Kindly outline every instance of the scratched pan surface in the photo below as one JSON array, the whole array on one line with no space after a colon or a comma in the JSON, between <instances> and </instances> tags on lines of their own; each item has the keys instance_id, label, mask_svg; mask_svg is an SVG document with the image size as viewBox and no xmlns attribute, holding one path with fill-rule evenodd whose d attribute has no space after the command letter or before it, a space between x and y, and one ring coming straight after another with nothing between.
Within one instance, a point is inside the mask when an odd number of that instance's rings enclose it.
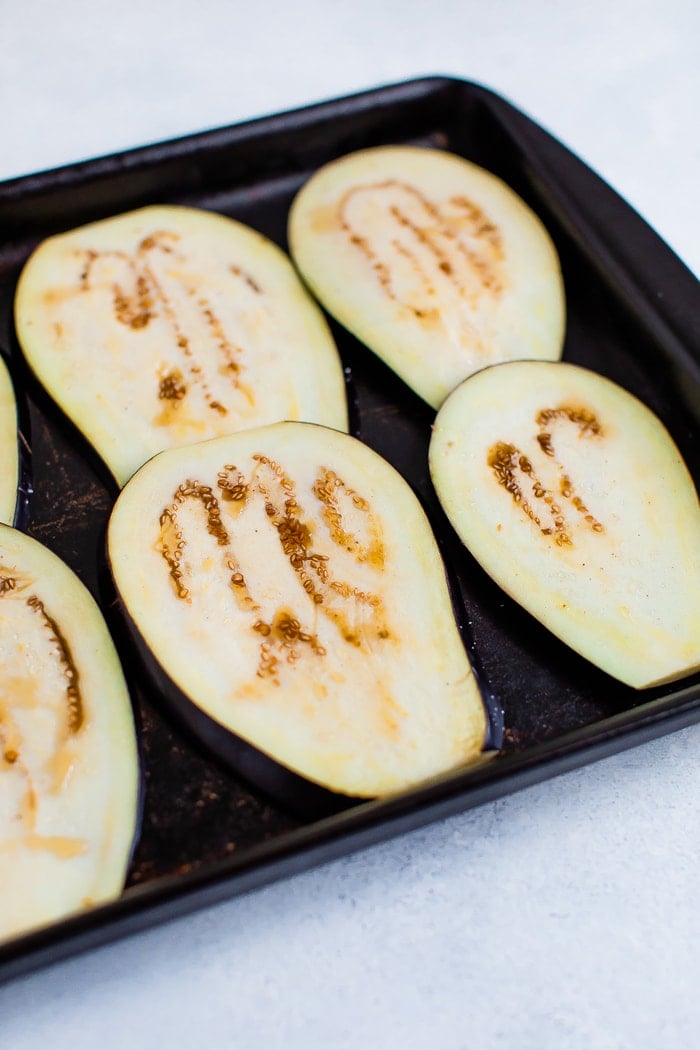
<instances>
[{"instance_id":1,"label":"scratched pan surface","mask_svg":"<svg viewBox=\"0 0 700 1050\"><path fill-rule=\"evenodd\" d=\"M34 484L29 531L61 555L98 597L112 623L103 552L104 528L116 492L80 437L41 393L21 365L12 322L12 301L19 269L33 247L49 234L148 203L184 203L220 211L252 225L286 248L286 217L293 195L317 166L352 149L383 143L414 143L451 149L493 170L527 200L547 225L561 255L567 296L568 324L564 357L607 375L647 402L670 429L697 483L700 477L700 348L694 323L700 304L697 280L637 215L585 166L529 119L492 92L464 81L434 78L403 83L301 110L0 184L0 350L10 358L28 401ZM167 716L137 677L129 648L114 624L138 711L144 774L144 817L125 892L118 901L0 947L0 976L5 978L311 866L696 721L700 716L700 676L642 693L624 687L573 654L499 591L459 545L436 503L426 466L432 412L350 335L332 325L348 374L356 432L402 472L426 505L452 575L457 616L470 638L486 688L503 714L503 754L483 768L447 777L391 801L364 804L325 820L303 820L280 807L223 768Z\"/></svg>"}]
</instances>

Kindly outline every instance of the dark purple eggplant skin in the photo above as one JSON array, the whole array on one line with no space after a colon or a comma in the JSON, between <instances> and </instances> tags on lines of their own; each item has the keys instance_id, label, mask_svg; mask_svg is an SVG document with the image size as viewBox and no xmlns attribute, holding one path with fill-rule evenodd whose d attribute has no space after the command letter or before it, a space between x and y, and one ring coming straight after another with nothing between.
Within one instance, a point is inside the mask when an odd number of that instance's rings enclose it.
<instances>
[{"instance_id":1,"label":"dark purple eggplant skin","mask_svg":"<svg viewBox=\"0 0 700 1050\"><path fill-rule=\"evenodd\" d=\"M15 363L2 354L2 361L8 372L13 387L17 425L17 473L18 481L15 508L11 525L21 531L27 531L29 525L31 500L34 492L32 466L30 415L29 409L22 386L18 381Z\"/></svg>"},{"instance_id":2,"label":"dark purple eggplant skin","mask_svg":"<svg viewBox=\"0 0 700 1050\"><path fill-rule=\"evenodd\" d=\"M194 746L203 745L209 754L253 787L258 789L294 816L306 822L329 817L371 800L334 792L309 780L289 769L210 717L176 684L145 642L137 626L120 597L111 570L107 584L113 596L110 605L111 615L118 618L122 652L128 645L138 664L137 674L155 691L155 697L177 724L187 732ZM107 552L107 568L110 569L110 560Z\"/></svg>"},{"instance_id":3,"label":"dark purple eggplant skin","mask_svg":"<svg viewBox=\"0 0 700 1050\"><path fill-rule=\"evenodd\" d=\"M335 792L301 776L277 761L210 717L176 684L145 642L137 626L120 597L111 572L108 581L114 597L110 604L112 613L119 618L123 643L131 649L138 663L140 676L152 687L164 708L189 735L194 745L203 745L210 755L251 785L261 791L295 817L305 822L318 820L335 815L351 808L375 800L365 797L355 797ZM502 742L503 722L501 709L487 693L484 699L487 718L487 731L483 752L499 751ZM473 668L479 681L479 669ZM107 569L111 565L107 553Z\"/></svg>"},{"instance_id":4,"label":"dark purple eggplant skin","mask_svg":"<svg viewBox=\"0 0 700 1050\"><path fill-rule=\"evenodd\" d=\"M334 792L304 777L280 763L205 713L174 681L146 643L121 597L113 574L105 530L103 539L104 563L102 587L108 587L109 595L103 603L119 621L117 629L121 638L120 646L130 647L136 657L142 679L152 687L161 705L188 734L194 746L201 745L226 768L263 792L293 816L305 821L326 818L374 799ZM463 645L479 688L486 718L486 730L481 753L496 753L502 749L504 737L504 715L502 707L489 686L465 615L455 551L443 538L436 536L454 612ZM412 486L415 496L426 514L444 515L436 497L430 502ZM352 398L348 397L351 420L352 416ZM350 373L346 370L346 383L350 384ZM457 540L455 547L461 551L462 544Z\"/></svg>"},{"instance_id":5,"label":"dark purple eggplant skin","mask_svg":"<svg viewBox=\"0 0 700 1050\"><path fill-rule=\"evenodd\" d=\"M34 492L29 423L29 415L27 410L25 420L19 422L18 431L18 486L13 523L13 527L21 531L27 531L29 526L31 502ZM18 407L18 422L20 417L20 412Z\"/></svg>"}]
</instances>

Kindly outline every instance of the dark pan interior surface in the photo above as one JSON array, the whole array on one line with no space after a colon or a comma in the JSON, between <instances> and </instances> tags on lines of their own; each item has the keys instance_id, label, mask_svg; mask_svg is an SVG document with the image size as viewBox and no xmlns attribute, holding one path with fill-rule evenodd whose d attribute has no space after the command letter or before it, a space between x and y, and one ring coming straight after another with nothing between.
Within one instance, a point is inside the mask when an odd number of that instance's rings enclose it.
<instances>
[{"instance_id":1,"label":"dark pan interior surface","mask_svg":"<svg viewBox=\"0 0 700 1050\"><path fill-rule=\"evenodd\" d=\"M698 284L693 276L659 238L607 185L538 126L494 93L470 83L434 77L383 88L317 106L0 184L0 350L9 360L30 416L22 431L31 450L34 491L29 510L29 532L63 557L99 599L121 651L139 719L144 777L144 815L125 893L118 901L0 947L0 975L6 977L326 860L697 720L700 715L700 676L639 693L618 683L576 655L500 591L461 546L438 505L428 474L427 450L434 413L363 346L335 323L331 325L346 369L355 432L401 471L426 506L451 576L458 622L496 713L493 730L503 753L483 767L446 777L396 799L364 804L325 820L303 819L268 799L222 766L174 721L139 675L129 644L115 617L104 557L104 530L116 489L81 437L44 395L23 365L14 334L11 305L20 268L35 244L52 233L148 203L180 203L216 210L253 226L286 249L286 219L293 195L320 164L354 149L383 143L411 143L450 149L490 169L510 184L544 220L560 252L567 298L567 329L564 358L609 376L648 404L668 427L698 485L700 477L700 356Z\"/></svg>"}]
</instances>

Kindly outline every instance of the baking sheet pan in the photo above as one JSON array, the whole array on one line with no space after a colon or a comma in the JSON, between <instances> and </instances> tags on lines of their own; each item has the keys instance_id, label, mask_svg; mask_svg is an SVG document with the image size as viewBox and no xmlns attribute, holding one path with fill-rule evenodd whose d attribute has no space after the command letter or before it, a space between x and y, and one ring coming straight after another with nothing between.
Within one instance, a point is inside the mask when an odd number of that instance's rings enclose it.
<instances>
[{"instance_id":1,"label":"baking sheet pan","mask_svg":"<svg viewBox=\"0 0 700 1050\"><path fill-rule=\"evenodd\" d=\"M410 143L451 149L503 177L544 220L560 252L566 289L568 318L564 358L605 374L645 401L668 427L698 484L700 477L700 295L695 277L632 209L569 151L496 93L469 82L439 77L404 82L295 111L0 183L0 351L9 359L29 408L24 434L31 451L34 488L27 530L63 557L101 602L121 650L140 722L144 783L143 821L125 892L119 900L0 946L1 980L404 832L700 719L700 676L639 693L606 676L559 642L495 586L460 545L439 508L428 476L427 451L433 412L364 347L333 322L332 327L346 369L355 432L399 469L426 505L452 578L457 618L497 710L502 711L502 754L483 767L444 777L395 799L365 803L329 819L305 821L274 803L221 766L169 716L139 677L127 642L113 617L104 561L104 530L116 490L80 436L44 395L23 366L13 329L12 304L17 275L33 247L51 233L149 203L180 203L216 210L250 224L286 248L286 216L293 195L319 165L356 148L387 143Z\"/></svg>"}]
</instances>

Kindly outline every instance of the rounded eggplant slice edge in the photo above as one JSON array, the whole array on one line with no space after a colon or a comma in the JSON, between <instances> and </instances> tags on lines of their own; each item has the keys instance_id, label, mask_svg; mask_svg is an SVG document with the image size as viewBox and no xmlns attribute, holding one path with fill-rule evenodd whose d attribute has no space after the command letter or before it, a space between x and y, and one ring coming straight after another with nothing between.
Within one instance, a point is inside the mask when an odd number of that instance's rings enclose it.
<instances>
[{"instance_id":1,"label":"rounded eggplant slice edge","mask_svg":"<svg viewBox=\"0 0 700 1050\"><path fill-rule=\"evenodd\" d=\"M498 584L565 643L611 675L638 689L684 678L700 669L700 508L693 480L666 428L644 404L607 378L572 364L517 361L494 366L468 379L449 397L437 416L430 445L430 470L439 499L464 544Z\"/></svg>"},{"instance_id":2,"label":"rounded eggplant slice edge","mask_svg":"<svg viewBox=\"0 0 700 1050\"><path fill-rule=\"evenodd\" d=\"M487 733L484 707L455 620L442 563L428 521L408 485L382 458L352 437L313 424L283 423L160 454L138 471L119 496L108 527L109 562L119 596L159 679L172 705L200 709L220 727L227 754L232 733L279 768L277 794L295 794L294 777L300 777L340 796L369 798L392 793L478 759Z\"/></svg>"},{"instance_id":3,"label":"rounded eggplant slice edge","mask_svg":"<svg viewBox=\"0 0 700 1050\"><path fill-rule=\"evenodd\" d=\"M0 522L10 525L14 523L17 510L20 479L20 462L18 442L18 428L17 407L13 385L9 372L2 358L0 358L0 447L3 467L0 479Z\"/></svg>"},{"instance_id":4,"label":"rounded eggplant slice edge","mask_svg":"<svg viewBox=\"0 0 700 1050\"><path fill-rule=\"evenodd\" d=\"M131 704L117 654L98 607L82 583L62 561L35 540L5 525L0 526L0 665L2 669L0 697L0 882L2 889L0 936L4 940L112 899L121 894L137 830L139 803L139 766Z\"/></svg>"},{"instance_id":5,"label":"rounded eggplant slice edge","mask_svg":"<svg viewBox=\"0 0 700 1050\"><path fill-rule=\"evenodd\" d=\"M32 254L20 275L15 301L16 330L23 353L40 382L100 456L120 485L156 452L282 419L304 419L346 431L348 424L343 368L325 318L302 284L289 258L279 247L253 229L221 214L179 206L151 206L90 224L46 239Z\"/></svg>"},{"instance_id":6,"label":"rounded eggplant slice edge","mask_svg":"<svg viewBox=\"0 0 700 1050\"><path fill-rule=\"evenodd\" d=\"M562 354L565 322L564 289L557 252L548 231L535 213L511 188L490 172L454 154L435 149L389 145L348 154L319 169L300 190L289 213L290 252L303 277L324 307L391 367L417 393L435 409L466 376L497 361L519 358L557 360Z\"/></svg>"}]
</instances>

